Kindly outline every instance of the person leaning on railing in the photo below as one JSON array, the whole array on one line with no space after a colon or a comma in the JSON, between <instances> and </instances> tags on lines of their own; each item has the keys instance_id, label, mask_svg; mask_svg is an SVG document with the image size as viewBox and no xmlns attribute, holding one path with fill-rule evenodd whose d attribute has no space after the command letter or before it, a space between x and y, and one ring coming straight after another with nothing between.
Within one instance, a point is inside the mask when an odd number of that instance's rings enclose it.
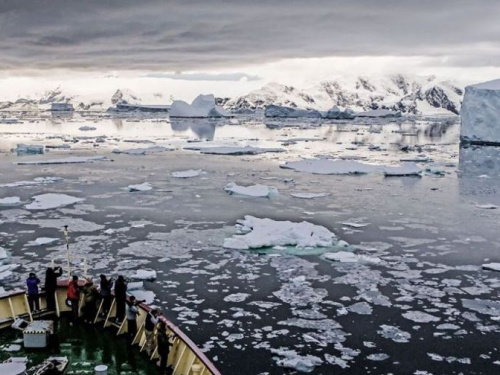
<instances>
[{"instance_id":1,"label":"person leaning on railing","mask_svg":"<svg viewBox=\"0 0 500 375\"><path fill-rule=\"evenodd\" d=\"M57 278L61 276L63 272L62 268L59 266L54 268L50 267L47 268L45 276L45 283L46 303L48 311L56 311L56 302L55 295L57 288Z\"/></svg>"},{"instance_id":2,"label":"person leaning on railing","mask_svg":"<svg viewBox=\"0 0 500 375\"><path fill-rule=\"evenodd\" d=\"M159 374L162 375L166 374L167 364L169 354L171 346L170 339L169 335L167 335L167 328L166 323L162 320L160 320L158 326L157 334L156 336L156 340L158 351L158 355L160 356L159 367Z\"/></svg>"},{"instance_id":3,"label":"person leaning on railing","mask_svg":"<svg viewBox=\"0 0 500 375\"><path fill-rule=\"evenodd\" d=\"M145 321L144 330L145 328L146 344L146 348L148 356L152 356L154 349L154 331L156 326L158 322L158 318L161 313L156 309L152 309L147 315Z\"/></svg>"}]
</instances>

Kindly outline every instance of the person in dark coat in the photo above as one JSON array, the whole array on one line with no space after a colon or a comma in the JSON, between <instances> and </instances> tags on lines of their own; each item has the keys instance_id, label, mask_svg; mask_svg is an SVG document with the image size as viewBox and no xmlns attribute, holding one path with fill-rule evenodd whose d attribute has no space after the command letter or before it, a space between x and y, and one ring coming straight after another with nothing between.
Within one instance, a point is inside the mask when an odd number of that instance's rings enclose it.
<instances>
[{"instance_id":1,"label":"person in dark coat","mask_svg":"<svg viewBox=\"0 0 500 375\"><path fill-rule=\"evenodd\" d=\"M28 302L31 312L34 312L40 310L39 297L39 290L38 285L41 281L36 277L35 273L30 273L29 276L26 281L27 286Z\"/></svg>"},{"instance_id":2,"label":"person in dark coat","mask_svg":"<svg viewBox=\"0 0 500 375\"><path fill-rule=\"evenodd\" d=\"M116 281L114 289L116 308L116 323L120 324L124 319L126 303L127 283L123 276L119 275Z\"/></svg>"},{"instance_id":3,"label":"person in dark coat","mask_svg":"<svg viewBox=\"0 0 500 375\"><path fill-rule=\"evenodd\" d=\"M139 314L139 308L137 307L140 302L136 300L135 296L131 296L128 301L126 301L127 306L126 307L127 325L128 329L127 334L128 340L128 344L131 345L137 333L137 317Z\"/></svg>"},{"instance_id":4,"label":"person in dark coat","mask_svg":"<svg viewBox=\"0 0 500 375\"><path fill-rule=\"evenodd\" d=\"M159 357L160 355L159 372L160 375L165 375L167 368L167 363L171 345L169 340L169 336L167 334L167 328L166 323L162 320L160 320L158 326L156 340Z\"/></svg>"},{"instance_id":5,"label":"person in dark coat","mask_svg":"<svg viewBox=\"0 0 500 375\"><path fill-rule=\"evenodd\" d=\"M55 295L57 287L57 278L62 275L62 267L57 267L53 268L49 266L46 271L45 280L45 285L46 299L47 309L50 311L56 311L56 304Z\"/></svg>"},{"instance_id":6,"label":"person in dark coat","mask_svg":"<svg viewBox=\"0 0 500 375\"><path fill-rule=\"evenodd\" d=\"M100 274L100 294L103 301L103 309L102 313L106 316L108 314L111 304L112 299L111 290L112 279L108 280L104 274Z\"/></svg>"}]
</instances>

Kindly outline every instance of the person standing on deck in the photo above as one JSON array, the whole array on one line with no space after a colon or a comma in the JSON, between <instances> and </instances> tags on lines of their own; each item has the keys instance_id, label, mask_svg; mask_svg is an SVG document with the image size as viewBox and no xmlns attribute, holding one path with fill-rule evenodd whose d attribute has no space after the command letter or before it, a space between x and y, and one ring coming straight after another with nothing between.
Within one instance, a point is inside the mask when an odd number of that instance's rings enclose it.
<instances>
[{"instance_id":1,"label":"person standing on deck","mask_svg":"<svg viewBox=\"0 0 500 375\"><path fill-rule=\"evenodd\" d=\"M72 314L72 319L74 322L78 322L79 312L80 289L80 288L78 284L78 276L74 275L68 285L68 288L67 297L71 304Z\"/></svg>"},{"instance_id":2,"label":"person standing on deck","mask_svg":"<svg viewBox=\"0 0 500 375\"><path fill-rule=\"evenodd\" d=\"M128 328L127 334L128 340L129 345L131 345L137 333L137 323L136 319L139 314L139 310L137 306L138 302L137 302L135 297L131 296L127 302L126 313Z\"/></svg>"},{"instance_id":3,"label":"person standing on deck","mask_svg":"<svg viewBox=\"0 0 500 375\"><path fill-rule=\"evenodd\" d=\"M49 266L46 271L45 279L45 283L46 301L48 311L56 311L56 302L55 295L57 288L57 278L61 276L63 272L61 267L57 267L53 268Z\"/></svg>"},{"instance_id":4,"label":"person standing on deck","mask_svg":"<svg viewBox=\"0 0 500 375\"><path fill-rule=\"evenodd\" d=\"M149 358L153 354L154 348L154 333L156 326L158 322L158 317L160 314L157 309L152 309L146 316L145 324L144 329L145 327L146 344L146 348Z\"/></svg>"},{"instance_id":5,"label":"person standing on deck","mask_svg":"<svg viewBox=\"0 0 500 375\"><path fill-rule=\"evenodd\" d=\"M158 353L160 357L159 366L159 375L166 375L167 364L171 343L170 345L169 337L167 334L167 328L166 323L162 320L160 320L157 332L156 340L158 349Z\"/></svg>"},{"instance_id":6,"label":"person standing on deck","mask_svg":"<svg viewBox=\"0 0 500 375\"><path fill-rule=\"evenodd\" d=\"M36 277L35 273L30 273L29 276L26 281L27 286L28 302L30 309L32 313L37 311L40 310L39 297L39 290L38 285L41 281Z\"/></svg>"},{"instance_id":7,"label":"person standing on deck","mask_svg":"<svg viewBox=\"0 0 500 375\"><path fill-rule=\"evenodd\" d=\"M121 274L116 280L114 289L116 308L116 323L119 324L123 321L125 313L126 302L127 284L126 280Z\"/></svg>"},{"instance_id":8,"label":"person standing on deck","mask_svg":"<svg viewBox=\"0 0 500 375\"><path fill-rule=\"evenodd\" d=\"M108 280L104 274L100 274L100 294L102 298L103 302L103 314L106 315L108 314L111 304L112 299L111 290L112 279Z\"/></svg>"},{"instance_id":9,"label":"person standing on deck","mask_svg":"<svg viewBox=\"0 0 500 375\"><path fill-rule=\"evenodd\" d=\"M86 283L82 290L83 295L85 303L83 309L83 315L85 323L93 324L96 317L97 310L96 305L99 293L91 277L86 279Z\"/></svg>"}]
</instances>

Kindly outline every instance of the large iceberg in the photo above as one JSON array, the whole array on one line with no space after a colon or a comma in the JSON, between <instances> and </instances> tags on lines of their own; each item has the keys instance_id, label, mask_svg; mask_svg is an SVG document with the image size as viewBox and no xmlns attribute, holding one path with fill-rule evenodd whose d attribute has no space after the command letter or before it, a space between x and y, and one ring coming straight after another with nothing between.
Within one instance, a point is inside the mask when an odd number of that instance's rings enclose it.
<instances>
[{"instance_id":1,"label":"large iceberg","mask_svg":"<svg viewBox=\"0 0 500 375\"><path fill-rule=\"evenodd\" d=\"M170 117L191 118L223 117L230 117L230 114L221 107L216 105L214 96L210 94L211 95L200 95L190 104L180 100L177 100L173 102L169 113Z\"/></svg>"},{"instance_id":2,"label":"large iceberg","mask_svg":"<svg viewBox=\"0 0 500 375\"><path fill-rule=\"evenodd\" d=\"M500 79L466 87L465 94L461 110L461 139L467 142L481 144L500 144Z\"/></svg>"},{"instance_id":3,"label":"large iceberg","mask_svg":"<svg viewBox=\"0 0 500 375\"><path fill-rule=\"evenodd\" d=\"M322 114L319 111L315 110L301 109L275 105L268 105L265 110L265 117L278 118L322 118Z\"/></svg>"}]
</instances>

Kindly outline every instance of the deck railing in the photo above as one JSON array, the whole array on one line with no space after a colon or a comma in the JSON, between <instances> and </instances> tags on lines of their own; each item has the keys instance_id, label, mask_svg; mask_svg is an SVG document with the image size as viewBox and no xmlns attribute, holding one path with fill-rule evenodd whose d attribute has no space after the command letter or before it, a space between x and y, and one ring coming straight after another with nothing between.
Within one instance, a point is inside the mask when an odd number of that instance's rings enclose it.
<instances>
[{"instance_id":1,"label":"deck railing","mask_svg":"<svg viewBox=\"0 0 500 375\"><path fill-rule=\"evenodd\" d=\"M166 323L168 335L173 336L171 340L172 348L169 354L167 364L173 368L173 375L222 375L198 347L193 343L191 339L166 317L159 317ZM22 318L30 321L34 319L29 307L26 293L22 290L16 290L6 293L0 294L0 329L10 327L17 318ZM108 314L102 318L103 304L101 300L94 322L98 324L102 324L106 327L116 327L118 335L127 333L127 319L119 324L115 324L116 310L116 302L113 298ZM146 304L142 303L138 305L140 312L137 318L137 333L133 339L132 344L137 346L141 352L146 350L145 325L146 316L153 309ZM60 280L58 284L58 288L56 292L56 314L72 311L66 304L66 293L68 284L68 280ZM43 314L48 312L44 311L46 306L44 293L40 293L40 306ZM158 348L155 347L150 359L156 361L159 357ZM84 304L82 295L80 311ZM84 281L80 281L83 287Z\"/></svg>"}]
</instances>

